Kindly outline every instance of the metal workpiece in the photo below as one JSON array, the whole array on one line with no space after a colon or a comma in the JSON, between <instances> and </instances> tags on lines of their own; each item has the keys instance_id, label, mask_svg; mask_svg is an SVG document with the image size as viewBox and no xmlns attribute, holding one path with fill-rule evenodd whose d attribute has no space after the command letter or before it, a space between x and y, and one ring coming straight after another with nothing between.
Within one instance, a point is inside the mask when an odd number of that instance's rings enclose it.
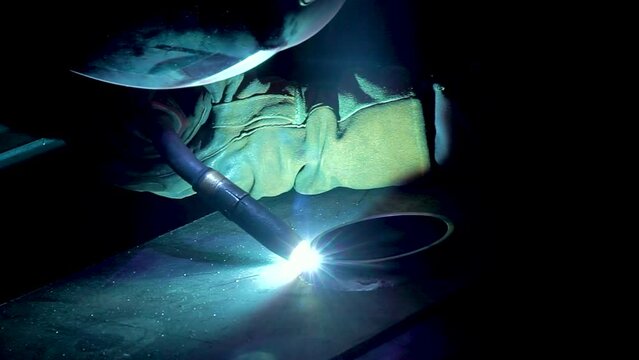
<instances>
[{"instance_id":1,"label":"metal workpiece","mask_svg":"<svg viewBox=\"0 0 639 360\"><path fill-rule=\"evenodd\" d=\"M211 213L75 275L50 284L0 307L0 358L10 360L51 358L172 359L294 359L315 360L360 358L361 350L377 346L390 336L414 327L421 316L433 314L437 322L443 321L437 312L452 298L472 286L494 260L487 256L489 237L478 237L473 230L485 225L478 216L468 216L468 206L478 207L473 198L464 198L463 217L453 217L455 229L449 238L436 245L449 231L449 223L436 217L416 215L388 218L388 213L440 213L445 194L417 193L408 189L386 188L367 190L338 188L319 195L306 195L290 192L274 197L263 198L259 202L277 214L296 214L290 221L301 233L318 239L318 246L328 245L331 233L337 237L325 251L326 257L353 258L356 252L364 259L386 259L376 264L328 268L341 281L335 281L322 269L317 279L297 276L288 272L287 262L266 260L263 247L248 235L239 233L220 212ZM396 260L415 267L398 269L388 257L433 244L428 250ZM498 292L481 286L475 309L493 311L482 303ZM397 247L387 247L390 233L381 229L399 224ZM428 347L454 345L440 342L449 332L423 343ZM386 264L397 271L372 274L365 270L387 269ZM441 358L444 350L432 356L415 356L416 359ZM454 316L468 313L463 307ZM357 244L364 245L356 249L349 247ZM415 225L409 232L406 225Z\"/></svg>"},{"instance_id":2,"label":"metal workpiece","mask_svg":"<svg viewBox=\"0 0 639 360\"><path fill-rule=\"evenodd\" d=\"M288 258L293 248L302 240L286 222L272 213L269 209L253 198L247 193L217 171L209 169L194 186L194 190L200 195L205 197L213 203L217 208L221 212L264 246L276 254L284 258Z\"/></svg>"}]
</instances>

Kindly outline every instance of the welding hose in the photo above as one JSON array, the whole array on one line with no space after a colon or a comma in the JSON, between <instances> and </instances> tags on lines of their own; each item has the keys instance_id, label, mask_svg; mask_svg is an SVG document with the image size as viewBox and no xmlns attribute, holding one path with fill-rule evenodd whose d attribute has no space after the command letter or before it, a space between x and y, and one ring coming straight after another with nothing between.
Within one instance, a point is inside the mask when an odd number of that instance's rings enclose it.
<instances>
[{"instance_id":1,"label":"welding hose","mask_svg":"<svg viewBox=\"0 0 639 360\"><path fill-rule=\"evenodd\" d=\"M271 211L217 171L203 164L184 143L171 126L161 121L153 121L148 130L155 147L169 165L177 174L191 185L196 193L212 202L218 210L272 252L286 259L301 240L298 234L283 220L275 215Z\"/></svg>"}]
</instances>

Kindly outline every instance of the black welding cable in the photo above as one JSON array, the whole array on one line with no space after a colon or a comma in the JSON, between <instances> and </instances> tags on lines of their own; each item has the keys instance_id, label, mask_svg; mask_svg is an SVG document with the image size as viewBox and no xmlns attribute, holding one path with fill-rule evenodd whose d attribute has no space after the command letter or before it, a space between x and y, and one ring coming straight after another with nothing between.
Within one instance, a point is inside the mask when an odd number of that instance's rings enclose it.
<instances>
[{"instance_id":1,"label":"black welding cable","mask_svg":"<svg viewBox=\"0 0 639 360\"><path fill-rule=\"evenodd\" d=\"M208 167L196 158L191 149L187 147L170 125L164 125L159 121L152 124L148 131L155 146L165 160L177 174L190 184L199 195L205 197L215 205L217 209L272 252L284 258L288 258L293 249L301 240L298 234L283 220L275 215L271 211L217 171Z\"/></svg>"}]
</instances>

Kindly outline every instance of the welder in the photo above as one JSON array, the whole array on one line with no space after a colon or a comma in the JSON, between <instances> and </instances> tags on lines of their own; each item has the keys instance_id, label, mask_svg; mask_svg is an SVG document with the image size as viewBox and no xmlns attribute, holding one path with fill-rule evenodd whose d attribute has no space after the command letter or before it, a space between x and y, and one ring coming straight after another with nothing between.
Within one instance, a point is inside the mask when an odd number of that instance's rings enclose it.
<instances>
[{"instance_id":1,"label":"welder","mask_svg":"<svg viewBox=\"0 0 639 360\"><path fill-rule=\"evenodd\" d=\"M74 45L65 49L64 64L85 97L94 96L102 105L99 111L89 108L97 104L78 104L80 113L90 114L91 122L102 125L92 130L84 128L82 138L92 141L110 181L121 187L178 199L193 195L205 196L225 215L273 252L286 258L301 240L288 224L273 214L255 199L279 195L292 189L303 194L319 194L337 187L367 189L404 184L427 173L433 166L427 140L422 104L413 91L410 76L404 69L392 66L345 70L332 82L300 82L279 77L262 77L256 70L275 55L307 40L319 32L337 15L345 0L274 0L255 2L194 2L136 4L127 6L114 4L99 9L100 16L75 17L75 26L66 35ZM76 13L96 13L91 4L73 6ZM441 87L436 87L442 109ZM444 147L437 155L447 153Z\"/></svg>"}]
</instances>

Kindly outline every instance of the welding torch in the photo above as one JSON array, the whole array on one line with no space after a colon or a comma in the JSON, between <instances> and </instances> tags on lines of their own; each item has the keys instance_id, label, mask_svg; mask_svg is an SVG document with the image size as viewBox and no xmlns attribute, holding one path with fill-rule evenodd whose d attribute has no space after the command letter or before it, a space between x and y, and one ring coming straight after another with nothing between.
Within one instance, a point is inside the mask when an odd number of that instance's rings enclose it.
<instances>
[{"instance_id":1,"label":"welding torch","mask_svg":"<svg viewBox=\"0 0 639 360\"><path fill-rule=\"evenodd\" d=\"M161 119L147 123L147 132L155 147L168 164L177 174L191 185L196 193L214 204L219 211L272 252L288 260L291 253L301 241L300 236L285 221L274 214L266 207L217 171L203 164L184 143L172 127Z\"/></svg>"}]
</instances>

